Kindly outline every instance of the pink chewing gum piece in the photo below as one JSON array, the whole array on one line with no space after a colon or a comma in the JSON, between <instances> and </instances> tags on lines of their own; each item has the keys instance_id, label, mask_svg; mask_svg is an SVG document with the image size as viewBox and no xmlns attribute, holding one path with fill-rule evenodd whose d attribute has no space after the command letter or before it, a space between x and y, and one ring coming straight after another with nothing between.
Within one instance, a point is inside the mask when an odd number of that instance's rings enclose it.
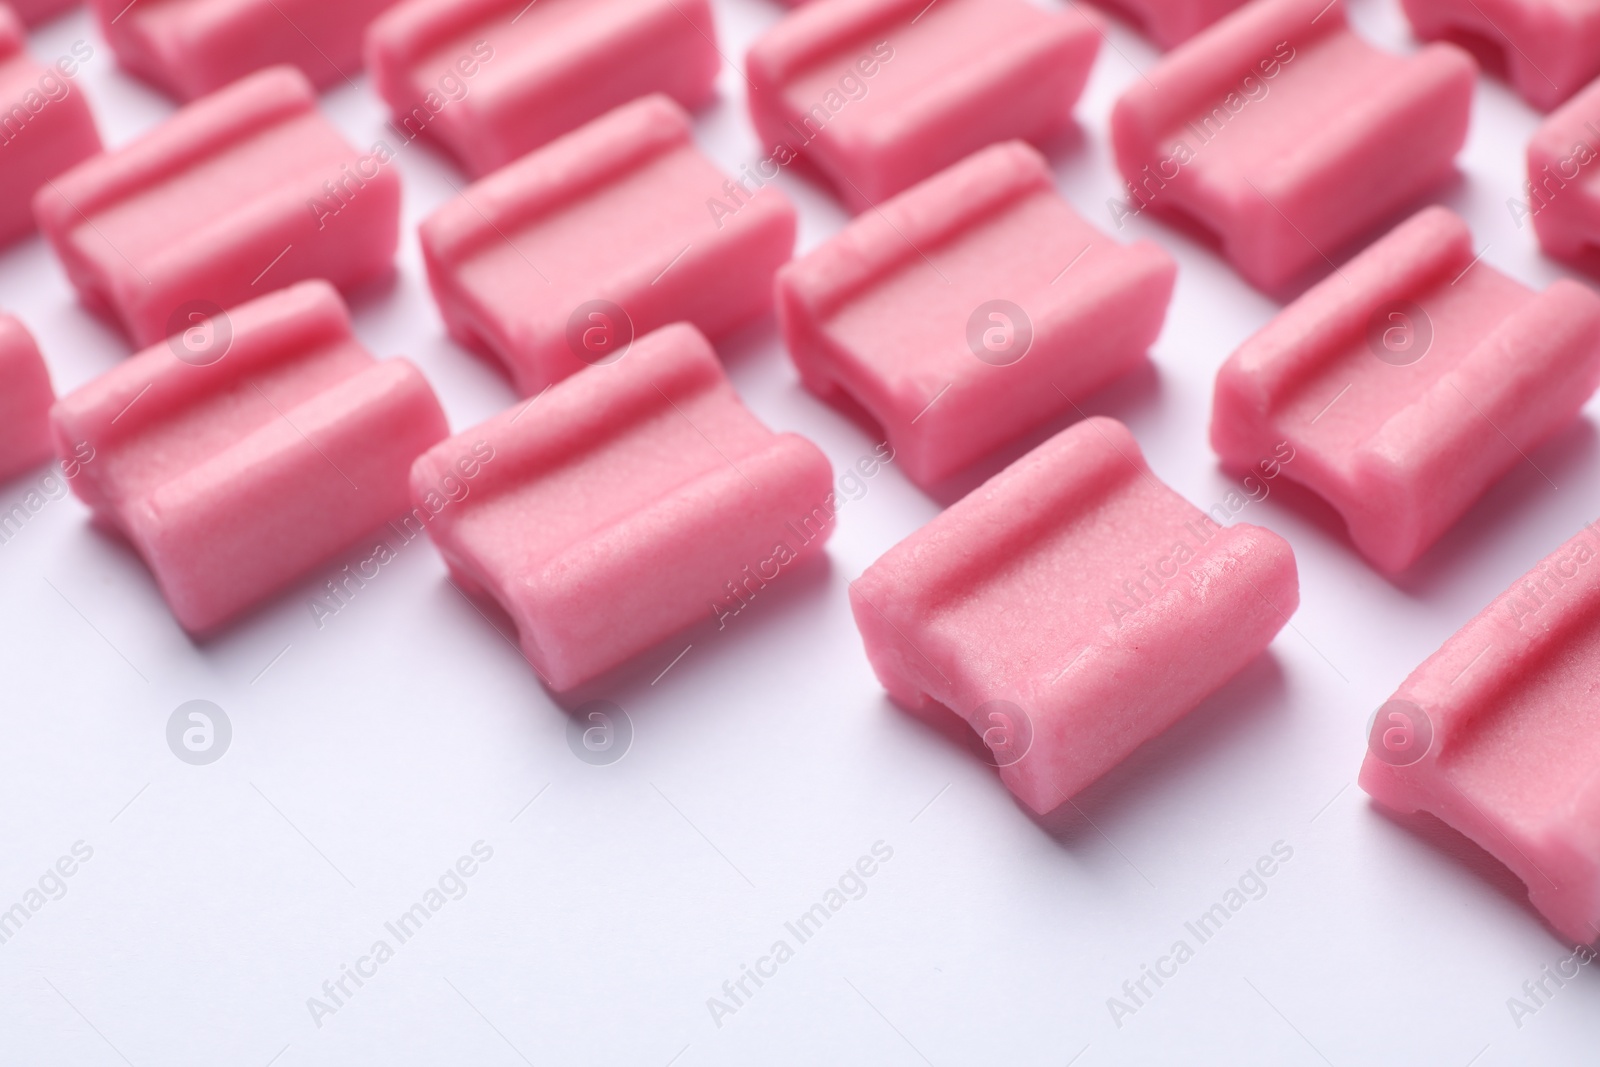
<instances>
[{"instance_id":1,"label":"pink chewing gum piece","mask_svg":"<svg viewBox=\"0 0 1600 1067\"><path fill-rule=\"evenodd\" d=\"M1345 518L1354 545L1376 566L1391 573L1403 570L1462 515L1490 485L1573 418L1600 382L1600 297L1564 278L1538 294L1476 259L1467 225L1452 212L1434 206L1415 215L1298 299L1230 356L1217 375L1211 434L1212 447L1227 463L1247 468L1287 441L1297 457L1283 472L1325 498Z\"/></svg>"},{"instance_id":2,"label":"pink chewing gum piece","mask_svg":"<svg viewBox=\"0 0 1600 1067\"><path fill-rule=\"evenodd\" d=\"M54 454L49 428L49 412L55 398L47 367L31 335L19 320L9 315L0 315L0 481L4 481L41 464Z\"/></svg>"},{"instance_id":3,"label":"pink chewing gum piece","mask_svg":"<svg viewBox=\"0 0 1600 1067\"><path fill-rule=\"evenodd\" d=\"M26 33L14 10L0 2L0 95L5 110L0 112L0 246L34 231L35 223L29 206L38 188L101 149L101 143L84 93L57 66L43 67L26 52ZM76 58L62 59L76 71Z\"/></svg>"},{"instance_id":4,"label":"pink chewing gum piece","mask_svg":"<svg viewBox=\"0 0 1600 1067\"><path fill-rule=\"evenodd\" d=\"M361 71L361 40L368 24L395 0L137 0L88 0L102 32L124 69L181 101L192 100L223 87L250 73L280 64L294 65L319 88L343 84Z\"/></svg>"},{"instance_id":5,"label":"pink chewing gum piece","mask_svg":"<svg viewBox=\"0 0 1600 1067\"><path fill-rule=\"evenodd\" d=\"M1595 164L1600 158L1600 79L1551 114L1536 130L1527 148L1528 183L1520 208L1525 214L1515 218L1520 229L1523 218L1531 217L1540 245L1550 256L1576 261L1600 249L1600 188L1595 177L1600 170ZM1512 199L1514 213L1520 202Z\"/></svg>"},{"instance_id":6,"label":"pink chewing gum piece","mask_svg":"<svg viewBox=\"0 0 1600 1067\"><path fill-rule=\"evenodd\" d=\"M1246 0L1095 0L1098 6L1114 14L1131 19L1137 27L1163 49L1172 49L1241 6Z\"/></svg>"},{"instance_id":7,"label":"pink chewing gum piece","mask_svg":"<svg viewBox=\"0 0 1600 1067\"><path fill-rule=\"evenodd\" d=\"M1401 0L1401 5L1417 36L1426 40L1456 40L1484 55L1490 68L1505 74L1517 93L1542 111L1555 107L1600 73L1600 5L1590 0Z\"/></svg>"},{"instance_id":8,"label":"pink chewing gum piece","mask_svg":"<svg viewBox=\"0 0 1600 1067\"><path fill-rule=\"evenodd\" d=\"M747 62L750 113L764 144L774 151L769 163L785 165L798 155L827 181L851 210L860 212L992 143L1017 138L1041 142L1071 127L1073 106L1085 82L1100 39L1095 25L1079 11L1048 12L1021 0L875 0L814 0L784 18L749 50Z\"/></svg>"},{"instance_id":9,"label":"pink chewing gum piece","mask_svg":"<svg viewBox=\"0 0 1600 1067\"><path fill-rule=\"evenodd\" d=\"M490 353L502 363L519 391L526 396L593 363L614 359L631 339L674 321L689 321L714 339L765 314L771 308L773 275L792 253L797 219L793 207L775 186L745 193L722 215L707 206L738 187L693 147L687 114L659 94L625 105L474 184L423 223L420 237L431 286L451 335L468 347Z\"/></svg>"},{"instance_id":10,"label":"pink chewing gum piece","mask_svg":"<svg viewBox=\"0 0 1600 1067\"><path fill-rule=\"evenodd\" d=\"M708 0L499 0L405 0L372 26L365 44L376 87L393 112L394 122L409 138L425 133L452 154L473 177L485 174L635 98L657 92L671 96L684 107L695 108L711 99L721 62Z\"/></svg>"},{"instance_id":11,"label":"pink chewing gum piece","mask_svg":"<svg viewBox=\"0 0 1600 1067\"><path fill-rule=\"evenodd\" d=\"M85 457L72 488L104 523L122 532L148 564L179 623L191 633L206 633L254 606L407 507L407 476L414 458L449 432L434 393L413 365L402 359L376 361L354 336L343 300L327 283L311 280L239 306L141 352L58 402L51 417L58 455Z\"/></svg>"},{"instance_id":12,"label":"pink chewing gum piece","mask_svg":"<svg viewBox=\"0 0 1600 1067\"><path fill-rule=\"evenodd\" d=\"M1248 281L1266 290L1283 285L1366 233L1448 176L1466 134L1476 68L1469 55L1450 45L1433 45L1412 56L1398 56L1373 48L1347 27L1341 0L1262 0L1237 11L1171 53L1116 102L1112 118L1112 136L1119 168L1128 184L1120 220L1150 208L1196 221L1219 239L1224 253Z\"/></svg>"},{"instance_id":13,"label":"pink chewing gum piece","mask_svg":"<svg viewBox=\"0 0 1600 1067\"><path fill-rule=\"evenodd\" d=\"M10 0L9 5L25 25L33 27L62 15L78 6L78 0Z\"/></svg>"},{"instance_id":14,"label":"pink chewing gum piece","mask_svg":"<svg viewBox=\"0 0 1600 1067\"><path fill-rule=\"evenodd\" d=\"M700 619L724 622L794 562L819 553L833 526L831 465L814 444L794 434L774 434L741 404L706 338L688 324L674 324L638 340L619 364L592 367L428 451L412 469L413 524L425 526L458 581L471 593L493 597L517 625L524 655L550 688L566 692ZM462 483L462 458L488 456L463 495L446 500L448 485Z\"/></svg>"},{"instance_id":15,"label":"pink chewing gum piece","mask_svg":"<svg viewBox=\"0 0 1600 1067\"><path fill-rule=\"evenodd\" d=\"M1380 803L1402 812L1426 811L1467 836L1510 868L1528 887L1530 902L1562 936L1589 945L1600 936L1600 707L1593 698L1600 665L1600 535L1592 524L1542 561L1453 636L1409 676L1375 717L1359 782Z\"/></svg>"},{"instance_id":16,"label":"pink chewing gum piece","mask_svg":"<svg viewBox=\"0 0 1600 1067\"><path fill-rule=\"evenodd\" d=\"M1016 141L989 147L853 220L840 234L778 272L778 309L785 340L808 388L825 398L841 389L882 424L908 477L929 486L1073 406L1082 397L1138 364L1160 331L1177 270L1171 258L1149 241L1122 247L1086 223L1055 191L1047 163L1033 148Z\"/></svg>"},{"instance_id":17,"label":"pink chewing gum piece","mask_svg":"<svg viewBox=\"0 0 1600 1067\"><path fill-rule=\"evenodd\" d=\"M400 182L381 154L361 156L317 110L312 85L294 68L278 67L252 75L183 109L134 142L81 164L38 192L33 211L86 306L118 321L138 345L149 345L181 330L195 304L209 304L208 313L313 276L346 289L386 272L398 243Z\"/></svg>"},{"instance_id":18,"label":"pink chewing gum piece","mask_svg":"<svg viewBox=\"0 0 1600 1067\"><path fill-rule=\"evenodd\" d=\"M1262 652L1298 605L1298 578L1292 550L1278 535L1244 523L1221 527L1152 476L1136 442L1121 423L1098 416L1075 425L1036 448L886 553L851 586L852 609L874 671L893 699L913 709L936 701L960 714L983 736L1005 783L1028 807L1042 814L1066 801L1178 719Z\"/></svg>"}]
</instances>

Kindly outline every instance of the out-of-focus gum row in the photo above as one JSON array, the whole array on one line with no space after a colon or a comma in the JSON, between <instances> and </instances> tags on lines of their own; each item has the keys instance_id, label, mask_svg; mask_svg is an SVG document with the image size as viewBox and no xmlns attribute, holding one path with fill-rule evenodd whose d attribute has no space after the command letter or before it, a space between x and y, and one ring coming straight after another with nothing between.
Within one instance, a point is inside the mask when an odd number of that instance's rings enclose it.
<instances>
[{"instance_id":1,"label":"out-of-focus gum row","mask_svg":"<svg viewBox=\"0 0 1600 1067\"><path fill-rule=\"evenodd\" d=\"M689 112L709 102L723 61L708 0L89 0L122 67L185 105L133 143L103 152L73 52L47 67L27 55L24 29L68 4L0 6L0 242L42 231L88 310L116 324L141 352L58 401L35 342L16 318L0 317L0 477L58 458L77 495L141 554L182 627L201 637L235 621L388 521L429 535L463 589L509 615L531 668L557 693L589 684L699 620L721 621L796 563L822 552L839 510L829 460L806 438L762 426L730 387L712 344L773 312L804 387L883 430L876 454L930 490L1049 424L1072 418L1088 395L1144 364L1166 316L1178 268L1156 243L1113 241L1060 198L1041 150L1068 128L1103 34L1098 15L1008 0L808 0L763 34L745 59L750 117L765 154L729 176L696 150ZM1600 298L1573 279L1534 292L1483 263L1461 218L1423 202L1451 173L1467 133L1478 60L1450 41L1470 41L1546 119L1528 147L1523 208L1547 254L1582 267L1600 243L1600 38L1600 5L1503 0L1492 22L1475 0L1403 0L1423 48L1404 56L1374 48L1348 27L1340 0L1128 0L1119 10L1169 53L1114 105L1109 128L1125 191L1118 218L1147 213L1205 235L1244 278L1270 295L1305 290L1226 360L1216 380L1210 443L1229 469L1299 482L1340 512L1355 550L1386 574L1406 570L1506 472L1574 419L1600 382ZM1036 813L1061 805L1205 698L1264 650L1299 604L1294 553L1277 534L1202 511L1159 481L1124 425L1088 417L1051 436L886 553L848 588L872 668L897 702L946 705L980 732L1007 786ZM1375 719L1361 783L1387 805L1437 814L1509 864L1558 933L1586 943L1600 934L1600 565L1600 533L1581 530L1412 674ZM450 336L500 365L523 400L453 437L428 381L405 359L376 360L355 337L341 292L389 270L401 233L395 147L424 138L475 180L420 227L429 283ZM361 152L319 115L316 93L362 70L392 111L391 139ZM826 187L857 217L798 260L795 211L774 180L789 168Z\"/></svg>"}]
</instances>

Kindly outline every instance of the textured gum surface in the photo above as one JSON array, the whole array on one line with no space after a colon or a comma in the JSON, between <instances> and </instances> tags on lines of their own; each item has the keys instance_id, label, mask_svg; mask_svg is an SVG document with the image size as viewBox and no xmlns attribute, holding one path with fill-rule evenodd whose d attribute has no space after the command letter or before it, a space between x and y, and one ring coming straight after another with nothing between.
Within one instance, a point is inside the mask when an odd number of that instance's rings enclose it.
<instances>
[{"instance_id":1,"label":"textured gum surface","mask_svg":"<svg viewBox=\"0 0 1600 1067\"><path fill-rule=\"evenodd\" d=\"M1097 5L1116 15L1131 19L1137 27L1163 49L1173 48L1241 6L1244 0L1097 0Z\"/></svg>"},{"instance_id":2,"label":"textured gum surface","mask_svg":"<svg viewBox=\"0 0 1600 1067\"><path fill-rule=\"evenodd\" d=\"M86 161L38 191L33 213L87 306L118 321L137 344L150 345L178 329L174 314L186 304L203 300L224 308L307 278L319 277L345 289L388 271L398 241L400 185L392 166L352 148L318 111L312 85L294 68L276 67L253 75L186 107L132 143Z\"/></svg>"},{"instance_id":3,"label":"textured gum surface","mask_svg":"<svg viewBox=\"0 0 1600 1067\"><path fill-rule=\"evenodd\" d=\"M0 2L0 101L5 101L0 120L0 246L32 232L36 224L29 206L38 188L101 149L101 142L84 93L74 80L62 77L59 69L41 66L25 50L26 34L15 10Z\"/></svg>"},{"instance_id":4,"label":"textured gum surface","mask_svg":"<svg viewBox=\"0 0 1600 1067\"><path fill-rule=\"evenodd\" d=\"M1284 473L1327 499L1343 515L1357 549L1389 573L1405 569L1495 481L1574 417L1600 382L1600 299L1578 283L1560 279L1538 294L1476 259L1466 223L1446 209L1434 207L1418 213L1298 299L1233 354L1218 372L1211 431L1214 450L1232 465L1250 466L1286 439L1298 453ZM1379 358L1372 337L1375 323L1396 329L1390 336L1399 347L1431 333L1423 356L1403 366Z\"/></svg>"},{"instance_id":5,"label":"textured gum surface","mask_svg":"<svg viewBox=\"0 0 1600 1067\"><path fill-rule=\"evenodd\" d=\"M9 5L26 25L32 27L63 14L78 6L78 0L13 0Z\"/></svg>"},{"instance_id":6,"label":"textured gum surface","mask_svg":"<svg viewBox=\"0 0 1600 1067\"><path fill-rule=\"evenodd\" d=\"M692 109L710 100L721 61L708 0L543 0L531 5L525 0L406 0L374 24L365 43L376 90L391 107L395 123L411 135L424 133L447 149L472 176L481 176L637 97L659 92Z\"/></svg>"},{"instance_id":7,"label":"textured gum surface","mask_svg":"<svg viewBox=\"0 0 1600 1067\"><path fill-rule=\"evenodd\" d=\"M770 432L741 404L704 336L679 323L637 340L620 362L588 368L539 396L433 448L412 469L413 521L424 523L458 579L470 592L493 597L515 622L524 654L546 684L562 692L596 676L696 621L722 619L803 558L818 553L833 528L832 470L824 455L804 437ZM465 473L461 465L487 454L465 496L445 506L436 497Z\"/></svg>"},{"instance_id":8,"label":"textured gum surface","mask_svg":"<svg viewBox=\"0 0 1600 1067\"><path fill-rule=\"evenodd\" d=\"M55 399L49 373L35 342L25 326L13 316L0 314L0 483L42 463L53 455L49 426L49 410Z\"/></svg>"},{"instance_id":9,"label":"textured gum surface","mask_svg":"<svg viewBox=\"0 0 1600 1067\"><path fill-rule=\"evenodd\" d=\"M1495 58L1515 90L1537 108L1547 111L1573 94L1600 73L1600 7L1591 0L1401 0L1401 5L1417 36L1426 40L1471 37L1491 45L1498 53Z\"/></svg>"},{"instance_id":10,"label":"textured gum surface","mask_svg":"<svg viewBox=\"0 0 1600 1067\"><path fill-rule=\"evenodd\" d=\"M1542 248L1550 255L1569 260L1579 259L1600 247L1600 188L1595 184L1600 162L1600 81L1596 81L1555 111L1538 127L1527 148L1528 187L1520 200L1526 217L1530 217Z\"/></svg>"},{"instance_id":11,"label":"textured gum surface","mask_svg":"<svg viewBox=\"0 0 1600 1067\"><path fill-rule=\"evenodd\" d=\"M519 392L529 395L593 362L577 336L569 337L569 323L589 301L606 300L621 308L635 338L674 321L689 321L714 340L771 309L774 272L792 255L796 222L793 207L776 187L762 187L723 216L708 209L708 200L732 203L729 179L693 147L686 113L659 94L626 105L476 183L424 222L420 237L431 286L451 335L467 346L490 353L502 363Z\"/></svg>"},{"instance_id":12,"label":"textured gum surface","mask_svg":"<svg viewBox=\"0 0 1600 1067\"><path fill-rule=\"evenodd\" d=\"M1428 811L1478 843L1513 871L1528 887L1530 901L1562 936L1589 945L1600 936L1600 711L1595 682L1600 666L1600 539L1592 523L1536 566L1445 643L1407 678L1392 699L1408 702L1414 730L1419 707L1431 733L1431 744L1417 761L1401 766L1370 749L1361 770L1360 785L1380 802L1401 812ZM1379 711L1383 723L1404 724L1388 717L1392 703Z\"/></svg>"},{"instance_id":13,"label":"textured gum surface","mask_svg":"<svg viewBox=\"0 0 1600 1067\"><path fill-rule=\"evenodd\" d=\"M1160 330L1177 269L1169 256L1149 242L1123 247L1090 226L1057 194L1045 159L1024 143L1010 142L985 149L884 203L778 274L778 307L786 344L810 390L825 397L841 388L880 422L909 477L930 485L1066 410L1085 395L1136 365ZM1003 297L1022 309L1032 339L1024 351L1010 312L1001 315L1013 328L990 363L976 354L969 341L969 321L981 306ZM980 315L985 330L995 321Z\"/></svg>"},{"instance_id":14,"label":"textured gum surface","mask_svg":"<svg viewBox=\"0 0 1600 1067\"><path fill-rule=\"evenodd\" d=\"M253 72L283 63L296 67L320 89L343 84L361 71L361 39L368 24L395 0L137 0L88 0L101 30L123 68L181 101L194 100Z\"/></svg>"},{"instance_id":15,"label":"textured gum surface","mask_svg":"<svg viewBox=\"0 0 1600 1067\"><path fill-rule=\"evenodd\" d=\"M782 20L750 49L746 63L752 119L766 149L784 146L821 174L847 206L857 212L906 188L991 143L1016 138L1043 141L1067 128L1099 43L1099 31L1079 9L1048 13L1021 0L944 0L929 6L922 0L812 0Z\"/></svg>"},{"instance_id":16,"label":"textured gum surface","mask_svg":"<svg viewBox=\"0 0 1600 1067\"><path fill-rule=\"evenodd\" d=\"M1246 524L1221 527L1152 476L1132 435L1117 421L1093 417L1051 438L886 553L850 587L853 612L875 672L895 700L914 707L933 700L959 713L982 733L979 709L993 700L1011 701L1031 721L1032 747L1000 771L1007 786L1034 811L1044 813L1066 801L1188 711L1263 651L1298 605L1298 579L1292 551L1277 534Z\"/></svg>"},{"instance_id":17,"label":"textured gum surface","mask_svg":"<svg viewBox=\"0 0 1600 1067\"><path fill-rule=\"evenodd\" d=\"M1466 134L1476 68L1468 54L1450 45L1434 45L1406 58L1373 48L1347 27L1341 0L1261 0L1237 11L1175 50L1118 100L1110 123L1116 159L1127 184L1127 210L1184 215L1216 236L1225 254L1249 282L1269 290L1285 284L1344 248L1448 177Z\"/></svg>"},{"instance_id":18,"label":"textured gum surface","mask_svg":"<svg viewBox=\"0 0 1600 1067\"><path fill-rule=\"evenodd\" d=\"M94 454L73 481L73 489L103 521L125 534L151 569L177 620L192 633L205 633L258 603L407 507L407 475L413 459L448 433L443 413L422 375L406 360L375 361L353 336L347 311L338 293L324 282L306 282L230 310L231 340L213 362L190 363L216 355L207 339L218 336L215 323L195 323L191 344L162 342L139 353L58 402L51 415L57 452L65 461L86 441Z\"/></svg>"}]
</instances>

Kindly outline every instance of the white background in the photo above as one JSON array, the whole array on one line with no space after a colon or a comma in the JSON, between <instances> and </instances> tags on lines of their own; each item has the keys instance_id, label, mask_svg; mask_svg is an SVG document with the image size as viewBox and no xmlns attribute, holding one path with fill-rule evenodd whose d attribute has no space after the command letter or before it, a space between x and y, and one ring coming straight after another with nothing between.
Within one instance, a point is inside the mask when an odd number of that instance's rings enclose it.
<instances>
[{"instance_id":1,"label":"white background","mask_svg":"<svg viewBox=\"0 0 1600 1067\"><path fill-rule=\"evenodd\" d=\"M1591 413L1506 477L1401 581L1386 581L1354 555L1331 511L1283 485L1239 516L1285 535L1299 558L1303 607L1261 660L1059 814L1032 819L965 747L954 719L925 722L890 705L870 672L847 607L845 583L941 507L889 467L843 513L825 563L792 575L728 625L684 635L589 691L626 708L637 735L620 763L591 767L568 750L567 719L508 642L451 586L433 549L419 540L319 631L308 602L334 565L216 640L196 646L177 627L131 551L91 529L76 499L52 501L0 553L0 909L16 901L79 839L94 856L0 952L0 1064L913 1064L1504 1064L1584 1060L1600 1031L1600 982L1588 970L1518 1028L1506 1000L1570 951L1541 923L1513 876L1439 825L1386 817L1354 785L1370 710L1465 620L1589 518L1600 461ZM1128 422L1157 474L1204 508L1234 487L1205 444L1213 374L1227 354L1277 310L1210 252L1144 217L1122 234L1157 239L1181 263L1176 295L1151 366L1085 406ZM462 179L439 157L416 145L401 153L406 227L396 280L354 300L358 331L375 353L415 359L461 430L514 399L492 368L448 343L424 282L414 228ZM1537 287L1562 274L1507 213L1537 116L1498 83L1481 82L1460 179L1435 197L1468 217L1485 261ZM116 364L129 346L83 312L41 240L0 252L0 302L35 331L62 393ZM807 434L843 469L877 443L852 421L804 393L769 321L720 347L737 390L770 426ZM1157 56L1127 28L1112 24L1079 109L1080 132L1049 149L1064 196L1099 226L1118 187L1105 130L1112 102ZM443 910L319 1028L306 1001L386 934L384 928L480 839L494 855ZM880 839L894 855L832 921L719 1028L706 1005ZM47 62L84 37L97 49L81 78L108 144L124 144L172 107L121 73L82 13L37 32L30 47ZM764 157L744 113L741 77L727 66L720 101L696 116L699 143L728 170ZM205 768L179 762L164 741L168 715L195 697L216 701L233 721L232 748ZM1281 840L1294 856L1211 942L1199 946L1183 929ZM1197 953L1137 1014L1114 1024L1106 1000L1182 936ZM324 109L362 147L384 135L381 104L362 85L328 92ZM722 51L736 60L782 9L763 0L717 2ZM825 194L790 174L780 180L802 211L801 251L836 231L846 216ZM1401 51L1415 48L1394 0L1358 0L1352 18L1368 37ZM43 471L0 487L0 506L21 499Z\"/></svg>"}]
</instances>

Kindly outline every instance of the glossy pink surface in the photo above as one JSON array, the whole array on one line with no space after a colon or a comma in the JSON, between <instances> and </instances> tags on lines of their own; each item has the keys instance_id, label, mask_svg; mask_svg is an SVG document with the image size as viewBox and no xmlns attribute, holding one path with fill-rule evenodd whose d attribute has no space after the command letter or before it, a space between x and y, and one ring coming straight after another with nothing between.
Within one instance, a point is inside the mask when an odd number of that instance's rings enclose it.
<instances>
[{"instance_id":1,"label":"glossy pink surface","mask_svg":"<svg viewBox=\"0 0 1600 1067\"><path fill-rule=\"evenodd\" d=\"M755 43L747 57L750 111L764 148L785 166L797 156L825 179L848 207L857 212L906 188L991 143L1016 138L1044 141L1072 127L1072 107L1084 85L1101 37L1079 8L1052 13L1018 0L813 0L784 18Z\"/></svg>"},{"instance_id":2,"label":"glossy pink surface","mask_svg":"<svg viewBox=\"0 0 1600 1067\"><path fill-rule=\"evenodd\" d=\"M1526 884L1531 902L1563 937L1578 944L1593 944L1600 935L1600 704L1595 700L1600 655L1600 537L1592 523L1530 570L1416 669L1377 713L1359 784L1377 800L1402 812L1427 811L1468 836L1512 870Z\"/></svg>"},{"instance_id":3,"label":"glossy pink surface","mask_svg":"<svg viewBox=\"0 0 1600 1067\"><path fill-rule=\"evenodd\" d=\"M420 237L431 285L451 335L466 346L492 354L505 368L519 392L528 395L606 357L627 340L678 320L692 323L713 340L765 314L772 306L772 275L791 255L795 233L795 212L779 188L737 185L694 148L685 112L659 94L625 105L474 184L423 222Z\"/></svg>"},{"instance_id":4,"label":"glossy pink surface","mask_svg":"<svg viewBox=\"0 0 1600 1067\"><path fill-rule=\"evenodd\" d=\"M314 91L303 75L289 67L276 67L248 77L181 110L135 141L82 163L39 191L33 213L86 306L116 320L138 344L152 344L182 327L182 309L199 301L225 308L307 278L323 278L344 289L388 272L398 242L400 183L386 153L364 153L351 146L317 110Z\"/></svg>"},{"instance_id":5,"label":"glossy pink surface","mask_svg":"<svg viewBox=\"0 0 1600 1067\"><path fill-rule=\"evenodd\" d=\"M820 552L835 523L831 465L814 444L793 434L773 434L738 399L709 343L693 327L679 323L638 339L616 363L591 367L428 451L412 468L412 523L424 526L467 591L494 598L516 624L524 654L547 685L562 692L596 676L696 621L725 622L798 562Z\"/></svg>"},{"instance_id":6,"label":"glossy pink surface","mask_svg":"<svg viewBox=\"0 0 1600 1067\"><path fill-rule=\"evenodd\" d=\"M1171 258L1149 241L1123 247L1089 225L1057 194L1045 159L1025 143L1009 142L983 150L860 216L834 237L778 273L778 305L785 341L807 387L825 398L842 390L882 424L904 470L921 485L934 483L1053 417L1072 410L1076 401L1139 363L1160 330L1177 270Z\"/></svg>"},{"instance_id":7,"label":"glossy pink surface","mask_svg":"<svg viewBox=\"0 0 1600 1067\"><path fill-rule=\"evenodd\" d=\"M653 93L667 94L688 109L710 101L721 62L708 0L465 0L405 0L372 26L365 45L375 87L391 108L394 124L410 136L426 135L449 151L472 176L481 176L635 98Z\"/></svg>"},{"instance_id":8,"label":"glossy pink surface","mask_svg":"<svg viewBox=\"0 0 1600 1067\"><path fill-rule=\"evenodd\" d=\"M957 712L987 738L1006 785L1030 808L1042 814L1066 801L1191 709L1263 651L1299 604L1294 554L1280 536L1249 524L1221 526L1153 477L1128 429L1114 420L1094 417L1065 430L1020 459L886 553L851 586L852 609L875 672L892 697L910 708L937 702Z\"/></svg>"},{"instance_id":9,"label":"glossy pink surface","mask_svg":"<svg viewBox=\"0 0 1600 1067\"><path fill-rule=\"evenodd\" d=\"M48 370L33 338L24 325L13 316L0 314L0 482L41 464L54 454L49 429L49 410L55 398Z\"/></svg>"},{"instance_id":10,"label":"glossy pink surface","mask_svg":"<svg viewBox=\"0 0 1600 1067\"><path fill-rule=\"evenodd\" d=\"M1357 549L1384 571L1402 571L1462 515L1494 481L1573 419L1600 382L1600 297L1565 278L1538 294L1478 260L1465 222L1444 208L1433 207L1417 214L1298 299L1233 354L1218 372L1211 430L1212 445L1225 462L1247 468L1287 440L1298 455L1284 473L1327 499L1343 515Z\"/></svg>"},{"instance_id":11,"label":"glossy pink surface","mask_svg":"<svg viewBox=\"0 0 1600 1067\"><path fill-rule=\"evenodd\" d=\"M1116 161L1128 185L1119 215L1172 214L1197 223L1219 241L1223 252L1250 283L1271 290L1317 268L1448 178L1466 135L1476 67L1465 51L1439 44L1403 57L1374 48L1347 27L1341 0L1259 0L1234 13L1169 54L1116 102L1111 125Z\"/></svg>"},{"instance_id":12,"label":"glossy pink surface","mask_svg":"<svg viewBox=\"0 0 1600 1067\"><path fill-rule=\"evenodd\" d=\"M63 461L88 443L93 453L71 485L101 521L125 535L149 566L178 621L190 632L205 633L256 605L406 508L408 471L415 457L448 434L445 418L431 389L413 365L403 359L376 361L353 335L344 302L328 284L313 280L244 304L216 320L196 320L184 333L145 350L57 402L52 414L53 436Z\"/></svg>"}]
</instances>

